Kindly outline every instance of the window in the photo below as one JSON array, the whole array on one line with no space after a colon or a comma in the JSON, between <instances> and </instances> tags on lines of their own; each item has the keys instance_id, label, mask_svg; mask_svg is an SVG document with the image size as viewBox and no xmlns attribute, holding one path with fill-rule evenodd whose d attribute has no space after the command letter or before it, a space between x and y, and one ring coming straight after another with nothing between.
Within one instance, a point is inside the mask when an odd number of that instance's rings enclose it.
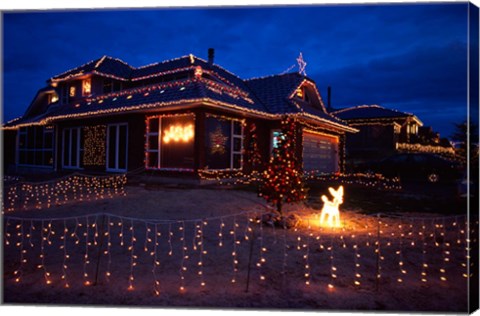
<instances>
[{"instance_id":1,"label":"window","mask_svg":"<svg viewBox=\"0 0 480 316\"><path fill-rule=\"evenodd\" d=\"M53 167L53 126L32 126L28 127L20 128L18 138L18 161L19 165L44 166L49 167Z\"/></svg>"},{"instance_id":2,"label":"window","mask_svg":"<svg viewBox=\"0 0 480 316\"><path fill-rule=\"evenodd\" d=\"M88 79L84 79L82 82L82 94L83 96L87 96L91 94L91 80L89 77Z\"/></svg>"},{"instance_id":3,"label":"window","mask_svg":"<svg viewBox=\"0 0 480 316\"><path fill-rule=\"evenodd\" d=\"M49 93L48 96L48 104L51 104L57 102L59 98L57 94L55 92L53 93Z\"/></svg>"},{"instance_id":4,"label":"window","mask_svg":"<svg viewBox=\"0 0 480 316\"><path fill-rule=\"evenodd\" d=\"M69 97L75 97L76 95L76 87L74 86L70 86L69 91Z\"/></svg>"},{"instance_id":5,"label":"window","mask_svg":"<svg viewBox=\"0 0 480 316\"><path fill-rule=\"evenodd\" d=\"M107 94L113 92L120 91L121 89L121 82L110 79L105 79L103 82L103 94Z\"/></svg>"},{"instance_id":6,"label":"window","mask_svg":"<svg viewBox=\"0 0 480 316\"><path fill-rule=\"evenodd\" d=\"M72 128L67 128L63 130L62 153L63 168L79 169L83 167L83 149L84 137L83 128L79 127Z\"/></svg>"},{"instance_id":7,"label":"window","mask_svg":"<svg viewBox=\"0 0 480 316\"><path fill-rule=\"evenodd\" d=\"M194 116L190 114L168 117L167 116L147 118L146 149L146 168L151 169L191 170L193 170L194 164L194 133L195 125Z\"/></svg>"},{"instance_id":8,"label":"window","mask_svg":"<svg viewBox=\"0 0 480 316\"><path fill-rule=\"evenodd\" d=\"M60 101L62 105L64 104L68 104L69 100L69 86L66 84L62 86L61 93L61 99Z\"/></svg>"},{"instance_id":9,"label":"window","mask_svg":"<svg viewBox=\"0 0 480 316\"><path fill-rule=\"evenodd\" d=\"M243 127L242 122L237 120L219 119L215 117L208 117L206 120L206 131L205 135L206 139L206 150L206 166L210 169L241 169L243 162Z\"/></svg>"},{"instance_id":10,"label":"window","mask_svg":"<svg viewBox=\"0 0 480 316\"><path fill-rule=\"evenodd\" d=\"M271 136L271 152L275 149L279 148L279 143L281 138L283 138L280 130L273 130Z\"/></svg>"},{"instance_id":11,"label":"window","mask_svg":"<svg viewBox=\"0 0 480 316\"><path fill-rule=\"evenodd\" d=\"M128 141L128 123L121 123L119 124L112 124L108 125L107 134L107 171L122 172L127 170L127 163Z\"/></svg>"}]
</instances>

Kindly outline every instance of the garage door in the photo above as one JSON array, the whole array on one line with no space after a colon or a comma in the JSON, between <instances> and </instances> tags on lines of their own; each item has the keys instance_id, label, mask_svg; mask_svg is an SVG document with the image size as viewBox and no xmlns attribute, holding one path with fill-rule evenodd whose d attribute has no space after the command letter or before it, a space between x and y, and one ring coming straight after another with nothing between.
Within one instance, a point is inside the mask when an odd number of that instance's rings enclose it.
<instances>
[{"instance_id":1,"label":"garage door","mask_svg":"<svg viewBox=\"0 0 480 316\"><path fill-rule=\"evenodd\" d=\"M339 171L338 160L338 137L336 137L304 131L303 144L303 155L304 171L318 171L324 173L331 173Z\"/></svg>"}]
</instances>

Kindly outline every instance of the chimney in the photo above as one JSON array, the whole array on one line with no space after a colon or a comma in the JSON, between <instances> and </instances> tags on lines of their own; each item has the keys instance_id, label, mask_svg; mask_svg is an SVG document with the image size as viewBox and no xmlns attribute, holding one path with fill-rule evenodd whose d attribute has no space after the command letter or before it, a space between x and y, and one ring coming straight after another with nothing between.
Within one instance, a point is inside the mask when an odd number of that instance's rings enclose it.
<instances>
[{"instance_id":1,"label":"chimney","mask_svg":"<svg viewBox=\"0 0 480 316\"><path fill-rule=\"evenodd\" d=\"M328 86L327 91L327 112L331 112L333 110L331 106L331 88L332 87Z\"/></svg>"},{"instance_id":2,"label":"chimney","mask_svg":"<svg viewBox=\"0 0 480 316\"><path fill-rule=\"evenodd\" d=\"M213 65L214 61L214 48L209 48L208 51L208 63L211 65Z\"/></svg>"}]
</instances>

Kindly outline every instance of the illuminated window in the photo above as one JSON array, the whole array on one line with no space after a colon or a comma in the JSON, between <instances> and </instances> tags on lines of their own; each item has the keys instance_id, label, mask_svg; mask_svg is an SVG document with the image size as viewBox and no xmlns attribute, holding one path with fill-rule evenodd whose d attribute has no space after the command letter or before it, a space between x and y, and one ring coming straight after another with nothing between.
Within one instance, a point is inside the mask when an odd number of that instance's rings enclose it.
<instances>
[{"instance_id":1,"label":"illuminated window","mask_svg":"<svg viewBox=\"0 0 480 316\"><path fill-rule=\"evenodd\" d=\"M70 86L69 91L69 96L71 97L75 97L76 93L76 87L74 86Z\"/></svg>"},{"instance_id":2,"label":"illuminated window","mask_svg":"<svg viewBox=\"0 0 480 316\"><path fill-rule=\"evenodd\" d=\"M161 117L149 118L147 121L147 131L146 135L147 139L146 150L146 167L150 169L172 169L193 170L194 164L194 135L195 123L193 115L184 115L169 117Z\"/></svg>"},{"instance_id":3,"label":"illuminated window","mask_svg":"<svg viewBox=\"0 0 480 316\"><path fill-rule=\"evenodd\" d=\"M53 126L32 126L28 127L20 128L18 138L18 164L21 165L38 166L53 167Z\"/></svg>"},{"instance_id":4,"label":"illuminated window","mask_svg":"<svg viewBox=\"0 0 480 316\"><path fill-rule=\"evenodd\" d=\"M48 104L51 104L57 102L59 99L58 95L55 93L52 93L48 94Z\"/></svg>"},{"instance_id":5,"label":"illuminated window","mask_svg":"<svg viewBox=\"0 0 480 316\"><path fill-rule=\"evenodd\" d=\"M280 143L281 139L284 139L284 135L283 137L280 129L276 129L271 131L271 138L270 149L270 153L273 154L274 149L279 148Z\"/></svg>"},{"instance_id":6,"label":"illuminated window","mask_svg":"<svg viewBox=\"0 0 480 316\"><path fill-rule=\"evenodd\" d=\"M241 122L236 120L220 119L213 117L206 118L205 142L206 146L205 150L206 156L206 166L210 169L241 169L243 161L243 126Z\"/></svg>"},{"instance_id":7,"label":"illuminated window","mask_svg":"<svg viewBox=\"0 0 480 316\"><path fill-rule=\"evenodd\" d=\"M87 96L91 94L91 80L89 77L88 79L84 79L82 82L82 94L83 96Z\"/></svg>"},{"instance_id":8,"label":"illuminated window","mask_svg":"<svg viewBox=\"0 0 480 316\"><path fill-rule=\"evenodd\" d=\"M296 96L301 99L303 99L304 95L304 93L302 87L301 87L297 89L296 92Z\"/></svg>"}]
</instances>

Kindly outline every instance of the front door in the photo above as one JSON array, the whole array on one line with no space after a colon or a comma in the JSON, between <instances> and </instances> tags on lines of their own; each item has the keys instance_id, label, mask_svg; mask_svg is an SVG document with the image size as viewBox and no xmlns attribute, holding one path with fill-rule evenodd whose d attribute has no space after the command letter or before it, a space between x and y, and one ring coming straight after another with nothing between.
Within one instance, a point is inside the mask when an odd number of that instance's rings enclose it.
<instances>
[{"instance_id":1,"label":"front door","mask_svg":"<svg viewBox=\"0 0 480 316\"><path fill-rule=\"evenodd\" d=\"M125 172L127 169L128 135L128 127L127 123L123 123L119 124L114 124L108 125L107 132L107 166L106 170L110 172Z\"/></svg>"}]
</instances>

